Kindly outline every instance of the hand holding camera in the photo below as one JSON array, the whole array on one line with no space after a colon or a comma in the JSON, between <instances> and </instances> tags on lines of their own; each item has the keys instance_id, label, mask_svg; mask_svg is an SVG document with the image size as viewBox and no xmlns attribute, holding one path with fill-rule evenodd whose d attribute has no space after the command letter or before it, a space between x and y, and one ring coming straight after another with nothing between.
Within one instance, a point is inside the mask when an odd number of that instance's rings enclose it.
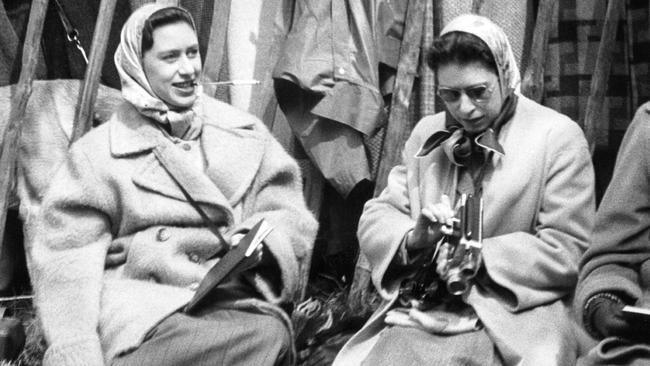
<instances>
[{"instance_id":1,"label":"hand holding camera","mask_svg":"<svg viewBox=\"0 0 650 366\"><path fill-rule=\"evenodd\" d=\"M435 245L441 240L443 236L451 233L451 229L453 225L453 220L455 213L451 206L450 198L446 195L443 195L439 203L423 208L417 220L414 228L407 237L406 244L407 250L415 250L419 249L430 248Z\"/></svg>"}]
</instances>

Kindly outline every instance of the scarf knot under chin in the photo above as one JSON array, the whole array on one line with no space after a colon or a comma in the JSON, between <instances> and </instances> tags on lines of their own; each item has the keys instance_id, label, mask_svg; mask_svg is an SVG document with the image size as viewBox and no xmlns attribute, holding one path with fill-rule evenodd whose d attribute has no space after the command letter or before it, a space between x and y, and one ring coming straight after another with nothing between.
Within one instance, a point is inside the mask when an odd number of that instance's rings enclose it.
<instances>
[{"instance_id":1,"label":"scarf knot under chin","mask_svg":"<svg viewBox=\"0 0 650 366\"><path fill-rule=\"evenodd\" d=\"M513 93L506 99L500 113L490 127L482 133L475 136L470 135L451 115L449 112L446 113L445 130L437 131L428 138L416 154L416 157L423 157L427 155L441 145L445 153L452 163L461 166L467 166L472 158L476 157L483 158L492 152L501 155L505 155L505 151L498 141L498 135L501 129L514 115L518 99L517 95Z\"/></svg>"}]
</instances>

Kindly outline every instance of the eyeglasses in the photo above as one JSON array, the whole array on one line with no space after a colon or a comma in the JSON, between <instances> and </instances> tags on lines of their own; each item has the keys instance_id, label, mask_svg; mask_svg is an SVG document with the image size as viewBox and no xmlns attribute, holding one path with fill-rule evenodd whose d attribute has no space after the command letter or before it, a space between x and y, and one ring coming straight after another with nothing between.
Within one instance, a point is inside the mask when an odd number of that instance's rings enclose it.
<instances>
[{"instance_id":1,"label":"eyeglasses","mask_svg":"<svg viewBox=\"0 0 650 366\"><path fill-rule=\"evenodd\" d=\"M494 90L494 87L489 87L486 83L461 89L442 87L437 87L437 95L446 103L454 103L460 100L462 92L475 103L480 104L488 102Z\"/></svg>"}]
</instances>

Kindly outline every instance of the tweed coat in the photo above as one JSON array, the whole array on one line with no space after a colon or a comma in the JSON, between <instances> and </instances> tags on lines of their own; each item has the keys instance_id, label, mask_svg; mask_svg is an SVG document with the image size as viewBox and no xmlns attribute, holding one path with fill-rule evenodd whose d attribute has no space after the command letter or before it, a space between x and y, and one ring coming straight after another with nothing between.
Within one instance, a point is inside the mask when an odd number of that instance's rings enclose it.
<instances>
[{"instance_id":1,"label":"tweed coat","mask_svg":"<svg viewBox=\"0 0 650 366\"><path fill-rule=\"evenodd\" d=\"M594 219L594 173L586 140L578 125L565 116L521 96L514 115L498 136L506 155L494 157L483 181L484 223L483 258L488 278L473 286L464 300L473 307L499 351L508 365L574 365L578 347L568 305L577 280L578 261L587 246ZM439 148L423 158L415 158L415 154L429 136L444 128L444 113L426 117L417 124L404 149L403 164L394 168L389 175L387 187L380 196L367 203L360 221L358 233L362 252L370 262L373 283L384 301L362 329L349 340L337 357L334 365L358 365L371 349L384 326L383 317L397 297L401 278L390 278L386 274L407 232L414 227L418 215L424 206L439 202L442 194L448 194L455 201L458 169Z\"/></svg>"},{"instance_id":2,"label":"tweed coat","mask_svg":"<svg viewBox=\"0 0 650 366\"><path fill-rule=\"evenodd\" d=\"M647 306L650 302L650 196L650 103L644 103L637 111L626 133L619 150L612 178L600 204L593 236L593 244L586 252L581 262L580 275L575 300L576 311L581 321L587 321L583 317L584 308L589 298L598 293L605 292L622 294L633 302L640 302L640 306ZM585 360L585 364L647 364L650 357L650 346L643 344L635 344L613 337L602 339ZM594 324L585 324L586 328L592 330ZM593 337L602 338L594 332Z\"/></svg>"},{"instance_id":3,"label":"tweed coat","mask_svg":"<svg viewBox=\"0 0 650 366\"><path fill-rule=\"evenodd\" d=\"M225 306L236 306L281 314L277 303L294 300L302 283L299 274L305 256L311 248L317 225L304 203L299 169L259 120L228 105L204 96L197 117L203 119L200 147L205 158L205 172L188 162L183 154L192 148L183 141L164 138L160 129L128 103L123 103L108 122L94 129L72 146L67 159L58 170L44 199L43 208L36 218L38 229L28 249L31 274L36 296L35 301L49 347L43 362L48 365L108 365L114 357L139 345L147 331L168 315L183 306L191 298L198 283L217 260L205 260L220 249L214 235L209 231L160 162L162 157L183 173L185 188L213 220L224 225L226 238L235 233L245 231L263 218L274 228L264 241L276 265L260 269L248 278L267 301L249 299ZM128 247L126 263L116 268L104 270L105 257L111 247Z\"/></svg>"}]
</instances>

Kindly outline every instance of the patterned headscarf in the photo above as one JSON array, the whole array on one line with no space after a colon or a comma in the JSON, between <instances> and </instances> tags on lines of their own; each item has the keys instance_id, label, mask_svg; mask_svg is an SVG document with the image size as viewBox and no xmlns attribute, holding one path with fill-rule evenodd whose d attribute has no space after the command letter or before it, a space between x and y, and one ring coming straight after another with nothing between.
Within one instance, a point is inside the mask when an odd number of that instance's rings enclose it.
<instances>
[{"instance_id":1,"label":"patterned headscarf","mask_svg":"<svg viewBox=\"0 0 650 366\"><path fill-rule=\"evenodd\" d=\"M481 39L488 47L491 51L496 64L502 93L503 100L514 92L518 92L521 79L517 63L506 35L502 29L486 17L473 14L464 14L455 18L442 29L440 36L452 32L463 32L471 34Z\"/></svg>"},{"instance_id":2,"label":"patterned headscarf","mask_svg":"<svg viewBox=\"0 0 650 366\"><path fill-rule=\"evenodd\" d=\"M463 32L471 34L482 40L490 49L496 65L503 103L502 108L491 127L477 136L468 136L460 124L447 112L445 127L447 129L435 133L427 139L415 156L421 157L426 155L439 146L443 147L445 153L454 164L465 165L475 150L483 154L495 153L499 155L505 155L505 151L496 138L502 126L509 121L514 114L518 99L520 80L520 75L517 63L506 35L501 28L487 18L473 14L464 14L455 18L442 29L440 36L453 32Z\"/></svg>"},{"instance_id":3,"label":"patterned headscarf","mask_svg":"<svg viewBox=\"0 0 650 366\"><path fill-rule=\"evenodd\" d=\"M143 56L141 47L144 24L149 17L158 10L169 7L153 3L142 6L132 13L122 29L121 40L114 57L114 61L121 80L122 94L125 100L129 102L142 114L163 125L168 125L172 135L186 140L194 140L200 135L202 124L200 118L195 118L200 97L191 108L177 111L173 110L154 93L145 74L142 60ZM197 88L197 95L203 94L200 84ZM193 23L192 28L196 29Z\"/></svg>"}]
</instances>

